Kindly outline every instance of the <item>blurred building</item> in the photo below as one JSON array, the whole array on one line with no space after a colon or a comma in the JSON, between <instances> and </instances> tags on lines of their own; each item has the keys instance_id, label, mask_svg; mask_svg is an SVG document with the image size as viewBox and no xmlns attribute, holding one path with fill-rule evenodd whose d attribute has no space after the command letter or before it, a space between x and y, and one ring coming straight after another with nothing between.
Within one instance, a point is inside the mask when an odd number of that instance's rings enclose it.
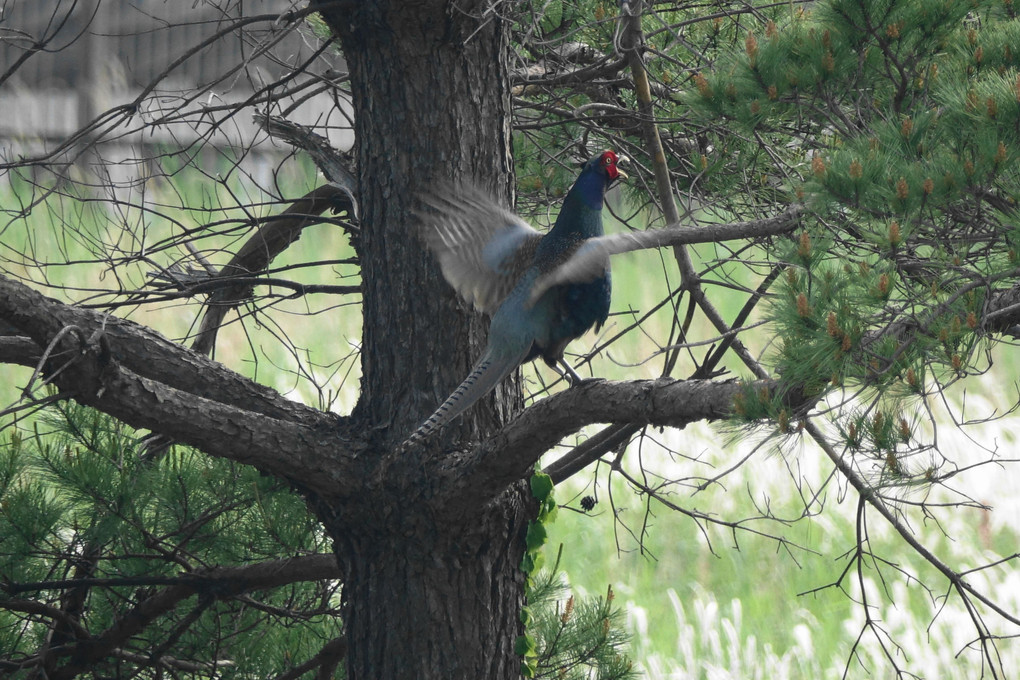
<instances>
[{"instance_id":1,"label":"blurred building","mask_svg":"<svg viewBox=\"0 0 1020 680\"><path fill-rule=\"evenodd\" d=\"M78 131L87 130L82 137L129 145L191 145L197 143L244 147L261 138L250 119L254 110L284 113L292 121L315 126L337 146L348 147L353 142L344 98L328 80L344 69L338 53L321 43L305 20L294 20L286 13L307 6L290 0L40 0L0 4L0 155L53 149ZM126 107L88 130L89 123L116 107ZM125 106L137 101L136 109Z\"/></svg>"}]
</instances>

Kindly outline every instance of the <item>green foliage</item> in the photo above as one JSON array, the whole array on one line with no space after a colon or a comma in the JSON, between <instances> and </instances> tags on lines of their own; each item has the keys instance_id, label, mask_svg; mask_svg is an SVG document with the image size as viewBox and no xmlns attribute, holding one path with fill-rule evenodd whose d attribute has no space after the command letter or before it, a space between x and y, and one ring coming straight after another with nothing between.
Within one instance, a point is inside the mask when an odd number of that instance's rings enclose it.
<instances>
[{"instance_id":1,"label":"green foliage","mask_svg":"<svg viewBox=\"0 0 1020 680\"><path fill-rule=\"evenodd\" d=\"M550 477L536 468L530 480L531 491L539 506L536 518L529 523L526 535L526 550L520 568L526 575L526 588L530 591L535 585L535 578L544 563L544 554L542 550L548 535L546 525L554 520L557 508L554 497L554 486ZM515 647L517 654L523 657L522 672L525 677L535 677L536 671L535 660L538 648L531 628L534 617L530 597L529 604L522 608L520 616L526 630L525 634L518 637Z\"/></svg>"},{"instance_id":2,"label":"green foliage","mask_svg":"<svg viewBox=\"0 0 1020 680\"><path fill-rule=\"evenodd\" d=\"M621 652L628 640L622 630L620 610L612 605L613 595L611 587L604 598L574 600L559 569L562 547L552 568L543 570L544 550L550 525L556 517L558 508L554 496L554 485L549 475L536 470L530 481L532 494L540 504L536 519L530 523L527 533L527 551L521 566L527 577L527 606L522 609L521 618L527 632L516 640L515 651L523 658L522 675L530 678L585 679L614 680L633 677L632 663Z\"/></svg>"},{"instance_id":3,"label":"green foliage","mask_svg":"<svg viewBox=\"0 0 1020 680\"><path fill-rule=\"evenodd\" d=\"M529 523L526 537L527 551L522 561L521 568L530 578L541 568L544 561L542 550L547 538L546 524L550 523L555 519L557 508L554 496L554 488L551 478L537 469L533 474L530 482L532 494L540 504L536 518Z\"/></svg>"},{"instance_id":4,"label":"green foliage","mask_svg":"<svg viewBox=\"0 0 1020 680\"><path fill-rule=\"evenodd\" d=\"M0 449L0 599L33 600L41 606L63 607L76 579L101 577L104 585L85 588L89 595L78 621L95 635L125 623L147 599L168 592L182 575L222 567L238 567L303 554L329 552L327 543L298 496L284 484L247 467L211 458L179 445L158 456L147 455L134 432L104 414L65 402L43 414L32 437L23 437L13 430ZM335 584L325 581L289 583L281 587L235 597L224 584L196 588L197 597L185 597L123 643L124 650L158 650L167 656L200 664L230 659L224 674L265 675L282 672L315 654L325 642L340 633ZM32 655L51 628L47 616L18 615L18 606L0 613L0 643L10 659ZM94 666L97 671L131 666L112 659Z\"/></svg>"},{"instance_id":5,"label":"green foliage","mask_svg":"<svg viewBox=\"0 0 1020 680\"><path fill-rule=\"evenodd\" d=\"M614 603L615 596L611 586L604 597L590 598L574 598L557 568L538 575L528 592L529 601L538 613L529 627L538 641L534 650L533 677L572 680L621 680L638 676L632 662L622 651L629 639L623 631L622 612Z\"/></svg>"},{"instance_id":6,"label":"green foliage","mask_svg":"<svg viewBox=\"0 0 1020 680\"><path fill-rule=\"evenodd\" d=\"M891 399L924 393L923 378L949 379L983 369L976 364L982 301L1009 281L1016 266L1016 252L1009 239L1015 222L1014 197L1020 188L1013 160L1020 151L1020 56L1015 48L1020 24L1002 3L905 0L836 0L796 11L777 21L765 21L744 33L743 49L719 60L714 69L698 74L686 100L704 121L726 121L723 128L744 133L725 137L718 149L743 164L767 147L787 169L783 182L765 184L760 198L771 198L777 188L813 207L824 221L776 251L777 259L790 265L770 308L780 341L773 356L778 372L817 395L832 387L866 386ZM732 169L723 165L714 174L723 177Z\"/></svg>"},{"instance_id":7,"label":"green foliage","mask_svg":"<svg viewBox=\"0 0 1020 680\"><path fill-rule=\"evenodd\" d=\"M230 464L177 445L160 456L148 456L133 431L99 412L64 402L40 415L35 432L27 438L12 427L0 449L0 602L18 599L58 607L76 578L103 578L105 584L93 586L78 622L90 631L101 632L122 624L145 601L169 591L178 578L194 570L245 565L297 555L330 552L326 539L298 496L284 484L242 465ZM279 674L310 658L328 640L341 634L336 583L312 580L234 596L226 583L185 599L131 636L124 649L161 650L161 654L196 665L229 659L217 672L226 677ZM564 600L566 589L557 568L540 572L547 527L557 513L551 478L536 472L531 486L540 511L528 534L528 606L522 614L528 633L516 642L529 677L584 678L631 678L630 663L620 652L626 641L612 598ZM19 615L19 608L0 607L0 644L10 659L33 654L51 631L48 618ZM119 662L110 660L94 666L98 671Z\"/></svg>"}]
</instances>

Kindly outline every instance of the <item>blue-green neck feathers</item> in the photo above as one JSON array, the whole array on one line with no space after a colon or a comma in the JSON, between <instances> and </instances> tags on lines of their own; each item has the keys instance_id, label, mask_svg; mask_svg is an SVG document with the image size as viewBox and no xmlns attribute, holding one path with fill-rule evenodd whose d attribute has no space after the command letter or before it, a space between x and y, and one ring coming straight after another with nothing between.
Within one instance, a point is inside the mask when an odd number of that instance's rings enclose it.
<instances>
[{"instance_id":1,"label":"blue-green neck feathers","mask_svg":"<svg viewBox=\"0 0 1020 680\"><path fill-rule=\"evenodd\" d=\"M589 238L603 235L602 220L603 200L610 181L598 157L586 163L582 172L565 197L559 214L550 235L554 235L558 238L566 238L570 236Z\"/></svg>"}]
</instances>

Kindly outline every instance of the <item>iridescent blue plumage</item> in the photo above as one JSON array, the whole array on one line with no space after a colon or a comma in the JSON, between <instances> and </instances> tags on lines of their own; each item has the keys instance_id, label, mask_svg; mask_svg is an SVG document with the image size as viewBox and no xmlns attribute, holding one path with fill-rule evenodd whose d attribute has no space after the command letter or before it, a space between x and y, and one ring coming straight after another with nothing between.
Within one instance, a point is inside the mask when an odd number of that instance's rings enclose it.
<instances>
[{"instance_id":1,"label":"iridescent blue plumage","mask_svg":"<svg viewBox=\"0 0 1020 680\"><path fill-rule=\"evenodd\" d=\"M457 291L480 310L492 314L488 345L471 372L458 388L408 440L409 444L424 438L480 399L519 365L540 356L553 368L560 362L576 378L562 358L567 344L593 327L600 329L609 315L611 284L608 256L602 265L573 274L556 272L585 241L603 236L602 211L606 189L618 178L627 176L616 167L620 157L610 150L588 161L564 200L553 228L544 236L476 190L463 189L425 198L432 211L427 214L426 240L439 261L446 278ZM557 282L540 290L534 285L555 277Z\"/></svg>"}]
</instances>

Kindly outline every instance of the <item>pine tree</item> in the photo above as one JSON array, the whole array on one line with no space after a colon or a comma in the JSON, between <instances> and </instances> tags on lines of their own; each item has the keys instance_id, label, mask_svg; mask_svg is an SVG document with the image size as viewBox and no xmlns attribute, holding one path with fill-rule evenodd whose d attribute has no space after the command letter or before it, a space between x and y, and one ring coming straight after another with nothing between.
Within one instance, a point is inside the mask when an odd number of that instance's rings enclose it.
<instances>
[{"instance_id":1,"label":"pine tree","mask_svg":"<svg viewBox=\"0 0 1020 680\"><path fill-rule=\"evenodd\" d=\"M812 207L820 221L777 249L785 268L771 311L781 341L773 357L778 372L817 398L835 389L870 397L834 417L856 459L875 461L881 470L880 486L929 483L954 473L931 461L914 437L917 398L989 369L994 356L985 340L1010 328L995 317L1016 295L1016 159L1020 149L1020 61L1013 53L1020 26L1002 3L836 1L801 10L781 24L770 21L746 32L743 52L695 77L696 91L686 100L704 116L724 119L736 134L721 136L716 152L732 154L742 164L756 164L767 151L772 167L757 186L741 186L755 195L792 194ZM761 407L786 431L782 408L759 403L744 402L749 418ZM708 176L721 185L732 181L733 164ZM786 138L786 144L760 142Z\"/></svg>"},{"instance_id":2,"label":"pine tree","mask_svg":"<svg viewBox=\"0 0 1020 680\"><path fill-rule=\"evenodd\" d=\"M574 601L538 569L556 485L583 476L596 488L578 502L592 521L625 522L609 485L636 492L644 517L628 531L640 549L664 508L695 523L704 541L764 542L797 560L814 546L795 546L785 531L846 498L855 501L856 539L839 555L832 588L892 600L899 585L922 585L933 601L968 615L976 641L957 663L1002 678L1019 616L987 576L1015 566L1014 554L939 555L920 528L983 502L955 492L969 471L1011 464L991 448L972 464L942 449L931 403L945 401L1001 359L1000 343L1020 325L1015 196L1020 84L1015 56L1019 26L1010 1L654 2L320 1L254 16L250 4L224 0L191 7L216 16L126 29L142 42L182 29L179 51L114 105L59 141L26 139L0 161L0 360L19 372L4 407L0 442L0 668L41 677L349 674L352 679L628 675L612 600ZM453 423L428 447L409 453L398 445L466 373L485 341L487 322L456 298L416 233L417 197L437 182L474 182L536 223L545 226L582 160L608 147L634 158L628 183L609 197L610 233L648 231L661 251L635 253L632 268L614 266L614 313L602 335L573 342L571 361L596 379L563 389L557 376L529 366ZM792 476L793 519L766 502L744 512L699 504L706 487L749 489L757 482L723 442L698 457L686 452L688 424L723 421L771 439ZM54 3L38 27L14 30L0 87L8 88L38 61L66 58L82 35L93 53L117 36L78 3ZM861 637L846 652L848 665L862 660L860 639L876 639L893 673L917 673L863 596ZM827 467L818 490L797 477L798 455L817 456ZM902 539L902 551L884 555L867 533L874 520ZM329 104L313 131L297 122L315 97ZM188 81L188 66L214 51L215 70ZM349 155L323 141L339 128L355 138ZM241 44L235 61L218 61L227 40ZM866 571L887 587L868 591Z\"/></svg>"},{"instance_id":3,"label":"pine tree","mask_svg":"<svg viewBox=\"0 0 1020 680\"><path fill-rule=\"evenodd\" d=\"M28 437L12 431L0 447L0 647L0 671L28 677L41 656L50 677L69 677L74 673L121 675L146 671L202 677L298 676L313 670L321 677L341 677L346 644L340 607L342 579L326 536L288 485L249 466L207 457L189 447L176 445L158 456L148 455L139 434L101 412L66 402L43 411ZM631 662L621 653L627 639L621 632L620 613L609 598L573 599L559 570L554 566L537 574L528 598L534 622L527 628L536 648L537 677L596 677L608 680L631 677ZM68 656L64 648L80 640L84 630L96 639L86 652Z\"/></svg>"}]
</instances>

